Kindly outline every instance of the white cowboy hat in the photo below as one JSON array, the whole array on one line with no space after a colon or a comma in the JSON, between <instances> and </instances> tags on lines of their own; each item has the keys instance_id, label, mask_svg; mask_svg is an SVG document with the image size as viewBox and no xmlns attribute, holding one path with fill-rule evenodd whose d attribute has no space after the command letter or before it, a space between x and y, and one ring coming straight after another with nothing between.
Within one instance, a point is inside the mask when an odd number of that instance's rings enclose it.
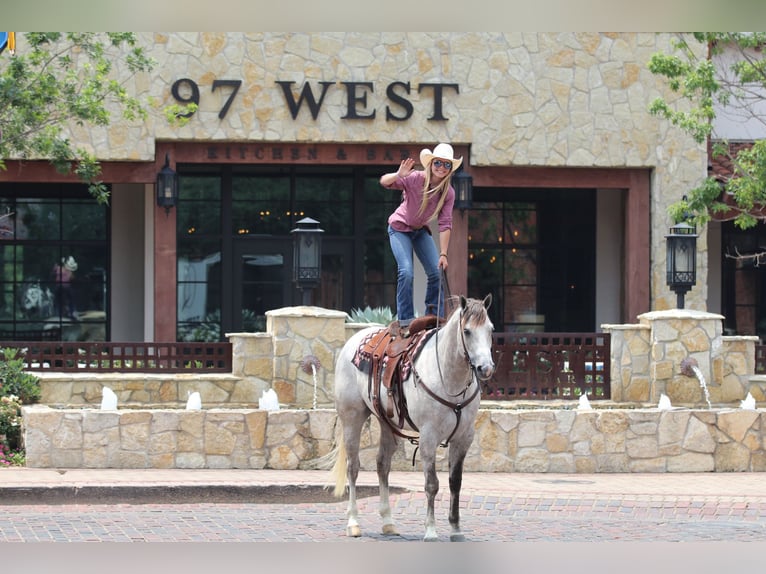
<instances>
[{"instance_id":1,"label":"white cowboy hat","mask_svg":"<svg viewBox=\"0 0 766 574\"><path fill-rule=\"evenodd\" d=\"M462 157L455 159L453 149L451 145L446 143L439 143L432 152L428 148L421 150L420 155L420 161L424 168L428 168L432 160L436 158L446 160L452 162L452 166L451 173L454 173L462 163Z\"/></svg>"},{"instance_id":2,"label":"white cowboy hat","mask_svg":"<svg viewBox=\"0 0 766 574\"><path fill-rule=\"evenodd\" d=\"M78 265L75 259L71 255L67 258L62 258L62 265L68 270L73 272L78 270Z\"/></svg>"}]
</instances>

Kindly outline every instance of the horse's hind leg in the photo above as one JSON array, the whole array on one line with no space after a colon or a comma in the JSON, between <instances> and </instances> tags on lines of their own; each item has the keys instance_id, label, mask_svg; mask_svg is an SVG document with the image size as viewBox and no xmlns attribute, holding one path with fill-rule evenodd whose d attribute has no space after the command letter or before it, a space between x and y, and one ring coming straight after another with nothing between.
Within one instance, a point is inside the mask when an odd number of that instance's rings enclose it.
<instances>
[{"instance_id":1,"label":"horse's hind leg","mask_svg":"<svg viewBox=\"0 0 766 574\"><path fill-rule=\"evenodd\" d=\"M356 496L356 483L360 467L359 452L361 429L365 421L369 417L369 412L363 412L359 411L354 413L352 417L347 418L344 422L343 426L344 442L347 454L347 464L346 473L349 490L349 496L347 510L347 523L346 532L348 536L355 537L361 536L361 529L358 522L358 512Z\"/></svg>"},{"instance_id":2,"label":"horse's hind leg","mask_svg":"<svg viewBox=\"0 0 766 574\"><path fill-rule=\"evenodd\" d=\"M397 444L397 440L392 431L383 423L381 423L380 442L377 457L377 472L379 483L380 502L379 503L379 511L382 521L382 533L385 535L390 535L394 536L399 534L394 523L390 506L389 475L391 467L391 460Z\"/></svg>"}]
</instances>

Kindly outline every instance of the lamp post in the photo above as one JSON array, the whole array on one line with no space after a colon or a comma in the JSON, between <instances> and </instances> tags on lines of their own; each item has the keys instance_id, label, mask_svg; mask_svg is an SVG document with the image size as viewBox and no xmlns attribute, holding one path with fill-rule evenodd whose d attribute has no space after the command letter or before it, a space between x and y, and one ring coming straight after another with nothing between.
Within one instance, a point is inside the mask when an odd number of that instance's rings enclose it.
<instances>
[{"instance_id":1,"label":"lamp post","mask_svg":"<svg viewBox=\"0 0 766 574\"><path fill-rule=\"evenodd\" d=\"M684 309L684 294L690 290L696 283L696 242L697 238L696 227L685 222L681 222L671 227L669 233L666 237L667 253L666 257L667 285L677 294L677 309Z\"/></svg>"},{"instance_id":2,"label":"lamp post","mask_svg":"<svg viewBox=\"0 0 766 574\"><path fill-rule=\"evenodd\" d=\"M473 184L472 177L466 173L461 165L452 177L452 184L455 190L455 197L454 208L460 209L461 213L472 207L472 194Z\"/></svg>"},{"instance_id":3,"label":"lamp post","mask_svg":"<svg viewBox=\"0 0 766 574\"><path fill-rule=\"evenodd\" d=\"M171 208L175 207L178 199L178 179L177 174L169 165L169 155L166 154L165 164L161 170L157 173L156 194L157 206L165 208L167 218Z\"/></svg>"},{"instance_id":4,"label":"lamp post","mask_svg":"<svg viewBox=\"0 0 766 574\"><path fill-rule=\"evenodd\" d=\"M302 305L309 305L311 301L311 292L319 283L321 276L321 234L325 231L318 228L319 222L309 217L297 221L297 227L291 231L294 243L293 260L293 280L302 292Z\"/></svg>"}]
</instances>

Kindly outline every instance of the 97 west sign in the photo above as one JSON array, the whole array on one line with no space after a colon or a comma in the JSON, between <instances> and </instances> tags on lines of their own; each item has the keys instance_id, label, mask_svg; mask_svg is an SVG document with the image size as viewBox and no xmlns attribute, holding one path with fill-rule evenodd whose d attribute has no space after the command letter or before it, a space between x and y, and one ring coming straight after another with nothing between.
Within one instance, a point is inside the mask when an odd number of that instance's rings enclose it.
<instances>
[{"instance_id":1,"label":"97 west sign","mask_svg":"<svg viewBox=\"0 0 766 574\"><path fill-rule=\"evenodd\" d=\"M375 93L373 82L340 82L318 81L313 89L309 82L304 83L296 99L296 93L293 89L294 81L275 81L282 91L287 106L293 119L296 120L304 103L313 119L317 119L326 96L332 87L343 91L346 104L346 114L339 119L350 120L374 120L378 110L369 108L368 95L371 100ZM385 86L385 121L406 121L413 116L415 109L410 97L414 93L410 82L395 81ZM418 96L423 95L426 101L431 100L431 115L426 118L430 121L448 121L443 112L443 99L451 93L459 94L459 85L455 83L422 83L417 85L416 92ZM198 107L201 100L200 87L193 79L182 78L175 81L171 87L171 96L181 104L193 104ZM229 91L218 113L219 120L225 118L235 100L243 80L215 79L211 85L211 93ZM178 116L189 118L195 114L193 110Z\"/></svg>"}]
</instances>

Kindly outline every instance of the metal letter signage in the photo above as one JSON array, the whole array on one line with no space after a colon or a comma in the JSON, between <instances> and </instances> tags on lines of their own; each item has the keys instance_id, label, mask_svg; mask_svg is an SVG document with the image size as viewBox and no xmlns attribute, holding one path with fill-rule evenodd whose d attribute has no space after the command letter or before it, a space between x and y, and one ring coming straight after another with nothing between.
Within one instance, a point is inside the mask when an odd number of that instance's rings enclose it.
<instances>
[{"instance_id":1,"label":"metal letter signage","mask_svg":"<svg viewBox=\"0 0 766 574\"><path fill-rule=\"evenodd\" d=\"M306 81L297 93L293 88L295 81L274 81L281 89L288 109L293 119L297 119L305 103L312 118L317 119L330 87L340 84L345 91L346 113L339 119L348 120L375 120L377 110L368 102L374 97L375 91L373 82L340 82L320 81L312 88L312 84ZM385 121L406 121L414 115L415 107L409 97L412 92L411 83L396 81L387 85L385 91L387 102L385 106ZM446 89L452 90L459 95L459 85L455 83L421 83L415 92L419 95L430 90L432 94L433 112L427 119L431 121L449 121L442 111ZM187 78L180 78L171 85L171 95L178 103L199 105L201 96L199 86L194 80ZM219 119L223 120L229 111L242 85L242 80L228 79L214 79L211 86L211 93L220 88L230 90L218 113ZM195 111L190 111L181 117L191 117Z\"/></svg>"}]
</instances>

